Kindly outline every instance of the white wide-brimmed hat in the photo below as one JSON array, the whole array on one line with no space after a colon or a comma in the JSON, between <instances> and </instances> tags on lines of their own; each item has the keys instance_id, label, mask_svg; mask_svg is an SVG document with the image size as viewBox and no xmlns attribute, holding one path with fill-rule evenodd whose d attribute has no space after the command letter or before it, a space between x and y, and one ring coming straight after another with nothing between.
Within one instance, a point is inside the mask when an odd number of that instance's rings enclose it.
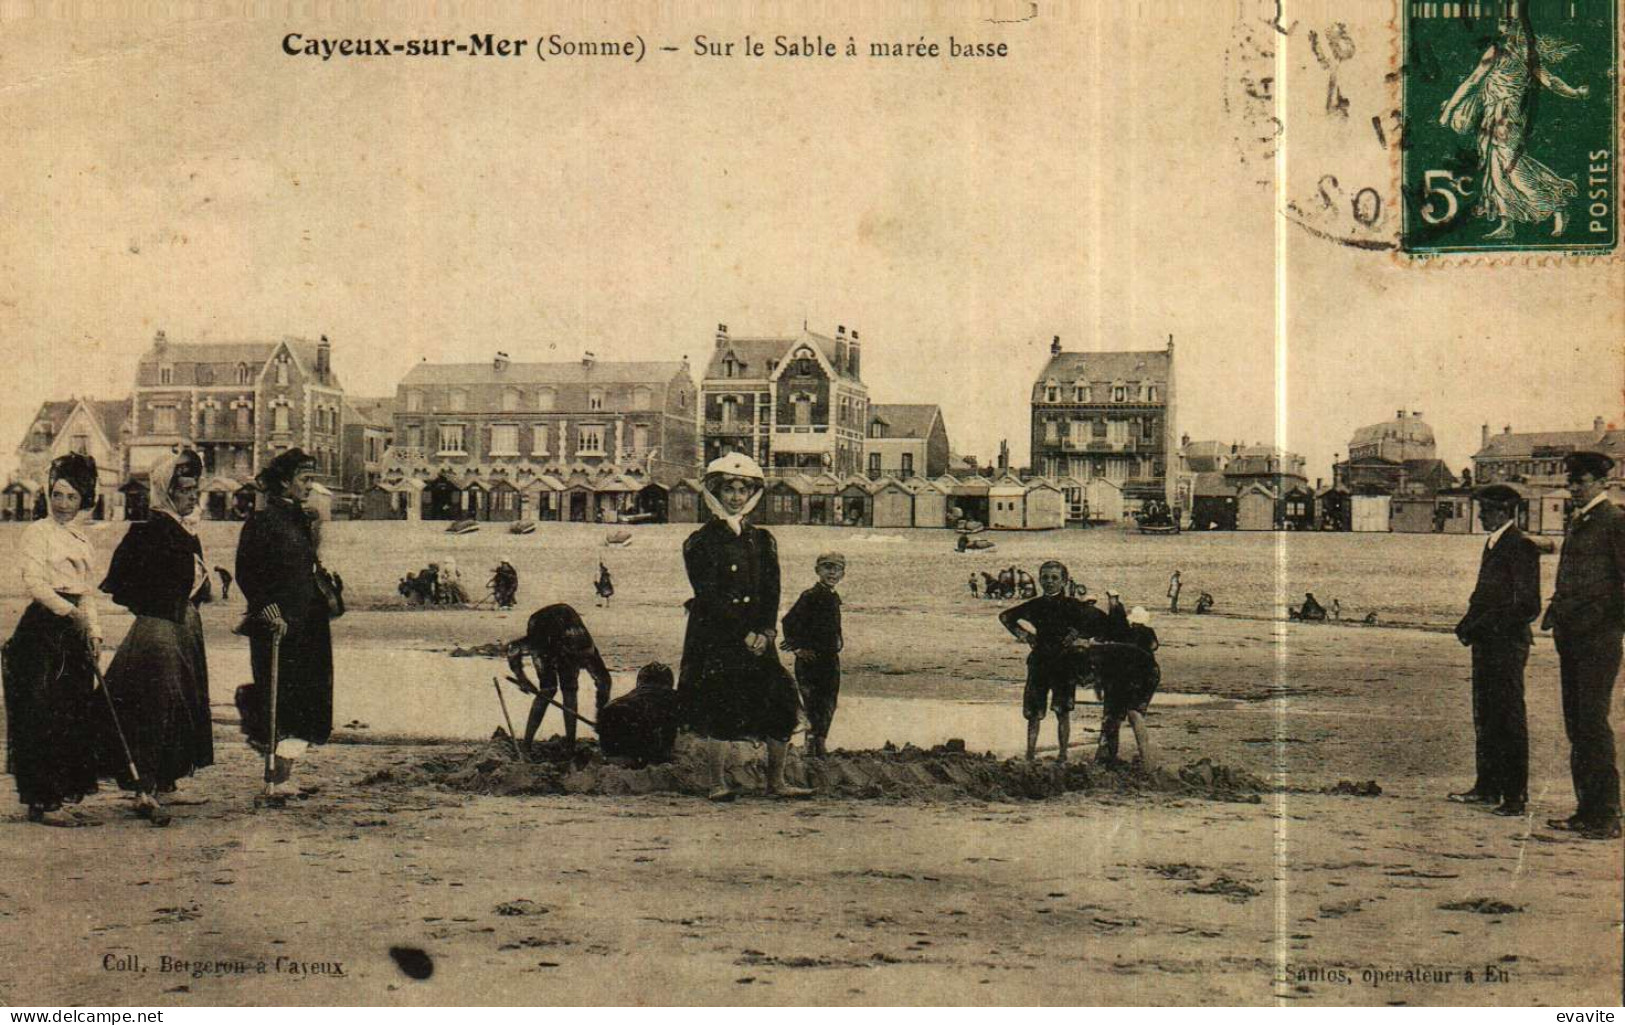
<instances>
[{"instance_id":1,"label":"white wide-brimmed hat","mask_svg":"<svg viewBox=\"0 0 1625 1025\"><path fill-rule=\"evenodd\" d=\"M710 462L706 469L706 477L721 474L743 478L759 482L765 482L765 475L759 464L749 456L735 452L723 456Z\"/></svg>"},{"instance_id":2,"label":"white wide-brimmed hat","mask_svg":"<svg viewBox=\"0 0 1625 1025\"><path fill-rule=\"evenodd\" d=\"M1130 612L1128 616L1128 622L1133 625L1150 625L1151 619L1150 613L1142 606L1136 606Z\"/></svg>"}]
</instances>

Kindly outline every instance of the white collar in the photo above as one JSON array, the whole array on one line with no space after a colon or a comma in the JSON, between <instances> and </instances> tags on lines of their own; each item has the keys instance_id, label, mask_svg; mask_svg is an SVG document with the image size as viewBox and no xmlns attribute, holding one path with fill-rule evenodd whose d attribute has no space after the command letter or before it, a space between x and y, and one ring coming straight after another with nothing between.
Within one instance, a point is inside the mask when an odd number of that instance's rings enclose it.
<instances>
[{"instance_id":1,"label":"white collar","mask_svg":"<svg viewBox=\"0 0 1625 1025\"><path fill-rule=\"evenodd\" d=\"M1510 519L1490 534L1486 546L1486 550L1492 550L1500 539L1514 524L1514 520Z\"/></svg>"},{"instance_id":2,"label":"white collar","mask_svg":"<svg viewBox=\"0 0 1625 1025\"><path fill-rule=\"evenodd\" d=\"M1591 500L1576 513L1576 517L1583 515L1607 499L1607 491L1602 491Z\"/></svg>"}]
</instances>

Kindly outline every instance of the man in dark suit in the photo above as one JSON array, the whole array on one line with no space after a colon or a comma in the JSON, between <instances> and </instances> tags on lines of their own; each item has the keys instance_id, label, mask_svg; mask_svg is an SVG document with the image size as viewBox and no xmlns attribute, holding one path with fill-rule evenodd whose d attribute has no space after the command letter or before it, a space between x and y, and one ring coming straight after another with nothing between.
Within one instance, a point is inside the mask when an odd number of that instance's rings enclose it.
<instances>
[{"instance_id":1,"label":"man in dark suit","mask_svg":"<svg viewBox=\"0 0 1625 1025\"><path fill-rule=\"evenodd\" d=\"M1613 736L1608 717L1625 638L1625 514L1606 499L1606 482L1614 460L1598 452L1574 452L1565 459L1574 510L1560 556L1555 591L1541 627L1552 630L1560 662L1562 707L1571 750L1570 763L1578 810L1567 819L1549 820L1550 828L1575 832L1594 840L1620 837L1620 784Z\"/></svg>"},{"instance_id":2,"label":"man in dark suit","mask_svg":"<svg viewBox=\"0 0 1625 1025\"><path fill-rule=\"evenodd\" d=\"M1481 524L1489 533L1468 610L1455 629L1458 639L1472 650L1472 708L1476 747L1476 781L1469 791L1448 795L1453 802L1475 804L1496 804L1495 813L1508 816L1524 815L1527 801L1528 741L1523 677L1531 642L1530 625L1540 613L1539 548L1519 531L1515 521L1521 495L1504 483L1482 487L1476 494Z\"/></svg>"}]
</instances>

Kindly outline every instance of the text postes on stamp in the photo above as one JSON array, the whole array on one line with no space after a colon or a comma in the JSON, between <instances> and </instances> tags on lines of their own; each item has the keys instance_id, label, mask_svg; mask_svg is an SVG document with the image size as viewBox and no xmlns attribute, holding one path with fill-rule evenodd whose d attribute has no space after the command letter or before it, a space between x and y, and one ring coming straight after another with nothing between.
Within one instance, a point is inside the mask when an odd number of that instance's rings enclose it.
<instances>
[{"instance_id":1,"label":"text postes on stamp","mask_svg":"<svg viewBox=\"0 0 1625 1025\"><path fill-rule=\"evenodd\" d=\"M1413 254L1550 252L1583 255L1612 254L1618 243L1617 139L1618 135L1618 0L1403 0L1403 249Z\"/></svg>"}]
</instances>

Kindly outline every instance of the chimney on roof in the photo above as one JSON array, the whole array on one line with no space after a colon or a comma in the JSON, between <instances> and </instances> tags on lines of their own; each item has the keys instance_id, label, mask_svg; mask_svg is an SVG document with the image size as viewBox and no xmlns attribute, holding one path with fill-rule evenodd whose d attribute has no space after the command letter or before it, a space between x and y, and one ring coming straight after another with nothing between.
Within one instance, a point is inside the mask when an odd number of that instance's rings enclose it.
<instances>
[{"instance_id":1,"label":"chimney on roof","mask_svg":"<svg viewBox=\"0 0 1625 1025\"><path fill-rule=\"evenodd\" d=\"M1396 412L1396 419L1402 421L1406 418L1406 414L1405 410L1401 409Z\"/></svg>"},{"instance_id":2,"label":"chimney on roof","mask_svg":"<svg viewBox=\"0 0 1625 1025\"><path fill-rule=\"evenodd\" d=\"M849 351L849 367L851 375L855 378L859 378L861 369L861 345L858 331L854 329L851 333Z\"/></svg>"},{"instance_id":3,"label":"chimney on roof","mask_svg":"<svg viewBox=\"0 0 1625 1025\"><path fill-rule=\"evenodd\" d=\"M1061 340L1059 335L1052 337L1052 342L1050 347L1050 351L1053 356L1059 355L1062 351Z\"/></svg>"},{"instance_id":4,"label":"chimney on roof","mask_svg":"<svg viewBox=\"0 0 1625 1025\"><path fill-rule=\"evenodd\" d=\"M582 367L589 370L594 366L596 357L594 353L590 351L584 351L582 361Z\"/></svg>"},{"instance_id":5,"label":"chimney on roof","mask_svg":"<svg viewBox=\"0 0 1625 1025\"><path fill-rule=\"evenodd\" d=\"M849 372L849 350L845 326L840 324L837 328L834 367L837 373Z\"/></svg>"},{"instance_id":6,"label":"chimney on roof","mask_svg":"<svg viewBox=\"0 0 1625 1025\"><path fill-rule=\"evenodd\" d=\"M496 373L500 373L506 370L510 363L509 354L503 351L497 351L493 360L493 368Z\"/></svg>"},{"instance_id":7,"label":"chimney on roof","mask_svg":"<svg viewBox=\"0 0 1625 1025\"><path fill-rule=\"evenodd\" d=\"M1504 434L1509 435L1512 433L1512 428L1510 424L1504 426L1503 431Z\"/></svg>"},{"instance_id":8,"label":"chimney on roof","mask_svg":"<svg viewBox=\"0 0 1625 1025\"><path fill-rule=\"evenodd\" d=\"M1412 419L1419 419L1422 417L1422 413L1419 411L1412 411L1410 415Z\"/></svg>"},{"instance_id":9,"label":"chimney on roof","mask_svg":"<svg viewBox=\"0 0 1625 1025\"><path fill-rule=\"evenodd\" d=\"M323 334L319 338L316 359L316 373L319 381L324 384L328 383L331 367L331 344L327 335Z\"/></svg>"},{"instance_id":10,"label":"chimney on roof","mask_svg":"<svg viewBox=\"0 0 1625 1025\"><path fill-rule=\"evenodd\" d=\"M716 328L715 343L715 347L718 349L724 348L728 341L728 332L727 325L719 323Z\"/></svg>"},{"instance_id":11,"label":"chimney on roof","mask_svg":"<svg viewBox=\"0 0 1625 1025\"><path fill-rule=\"evenodd\" d=\"M1605 428L1605 420L1599 416L1594 418L1593 427L1593 432L1602 432Z\"/></svg>"},{"instance_id":12,"label":"chimney on roof","mask_svg":"<svg viewBox=\"0 0 1625 1025\"><path fill-rule=\"evenodd\" d=\"M154 347L157 351L162 352L167 348L167 340L165 330L159 329L156 333L154 339Z\"/></svg>"},{"instance_id":13,"label":"chimney on roof","mask_svg":"<svg viewBox=\"0 0 1625 1025\"><path fill-rule=\"evenodd\" d=\"M1481 449L1487 447L1489 438L1489 431L1488 424L1486 423L1481 424L1481 438L1480 445Z\"/></svg>"}]
</instances>

